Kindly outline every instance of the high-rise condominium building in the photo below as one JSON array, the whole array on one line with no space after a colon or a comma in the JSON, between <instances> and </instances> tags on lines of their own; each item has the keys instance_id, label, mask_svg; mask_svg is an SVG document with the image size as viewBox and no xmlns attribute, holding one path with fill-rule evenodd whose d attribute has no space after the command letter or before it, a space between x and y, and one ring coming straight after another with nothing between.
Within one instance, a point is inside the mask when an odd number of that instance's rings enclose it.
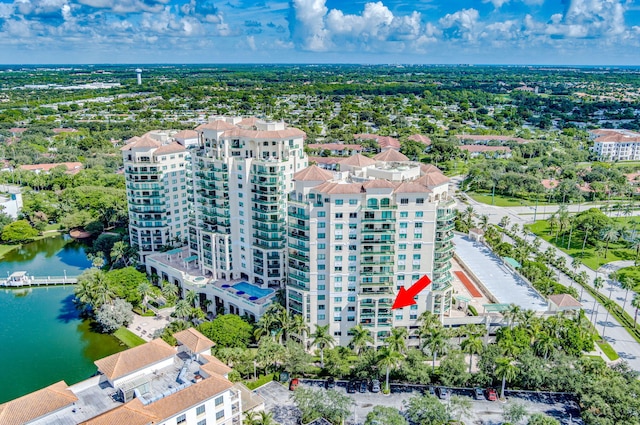
<instances>
[{"instance_id":1,"label":"high-rise condominium building","mask_svg":"<svg viewBox=\"0 0 640 425\"><path fill-rule=\"evenodd\" d=\"M393 327L415 328L420 314L427 310L442 315L451 307L451 288L450 261L453 255L452 236L454 213L448 191L448 180L436 167L412 162L395 150L386 150L372 159L358 154L339 162L340 173L333 173L313 165L294 175L294 191L289 195L288 212L288 271L287 298L289 311L303 315L309 324L328 325L331 335L342 345L349 344L349 329L358 324L369 329L377 344L389 335ZM408 288L426 273L433 282L417 296L413 306L392 310L392 305L400 286Z\"/></svg>"},{"instance_id":2,"label":"high-rise condominium building","mask_svg":"<svg viewBox=\"0 0 640 425\"><path fill-rule=\"evenodd\" d=\"M148 132L141 137L134 137L121 149L123 157L129 215L130 244L138 250L141 260L147 255L170 245L182 246L187 236L187 224L189 216L189 209L187 201L187 170L189 162L189 155L184 146L177 142L165 132Z\"/></svg>"},{"instance_id":3,"label":"high-rise condominium building","mask_svg":"<svg viewBox=\"0 0 640 425\"><path fill-rule=\"evenodd\" d=\"M307 166L307 158L303 149L304 132L287 126L282 122L267 122L255 119L224 118L198 127L199 141L198 146L192 150L191 164L193 175L193 215L189 228L189 247L191 255L198 256L200 271L213 279L230 280L240 279L264 287L281 287L285 280L286 196L293 188L293 175Z\"/></svg>"}]
</instances>

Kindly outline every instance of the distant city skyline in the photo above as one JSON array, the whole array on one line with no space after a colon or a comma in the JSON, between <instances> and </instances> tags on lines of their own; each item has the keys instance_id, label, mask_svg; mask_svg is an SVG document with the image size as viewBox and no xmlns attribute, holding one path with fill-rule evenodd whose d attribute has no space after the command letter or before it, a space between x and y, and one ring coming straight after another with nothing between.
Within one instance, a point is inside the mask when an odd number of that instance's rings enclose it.
<instances>
[{"instance_id":1,"label":"distant city skyline","mask_svg":"<svg viewBox=\"0 0 640 425\"><path fill-rule=\"evenodd\" d=\"M326 0L229 0L225 1L199 0L0 0L0 64L164 63L365 63L442 64L455 63L488 64L609 65L640 65L640 3L630 0L382 0L378 2Z\"/></svg>"}]
</instances>

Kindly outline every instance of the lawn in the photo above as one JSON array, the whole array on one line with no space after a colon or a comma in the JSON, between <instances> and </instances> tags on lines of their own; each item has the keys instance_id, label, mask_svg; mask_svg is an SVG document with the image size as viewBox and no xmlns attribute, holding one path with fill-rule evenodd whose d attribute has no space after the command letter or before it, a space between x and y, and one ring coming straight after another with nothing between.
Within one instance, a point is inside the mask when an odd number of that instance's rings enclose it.
<instances>
[{"instance_id":1,"label":"lawn","mask_svg":"<svg viewBox=\"0 0 640 425\"><path fill-rule=\"evenodd\" d=\"M114 332L114 336L130 348L132 348L146 343L146 341L124 327L121 327Z\"/></svg>"},{"instance_id":2,"label":"lawn","mask_svg":"<svg viewBox=\"0 0 640 425\"><path fill-rule=\"evenodd\" d=\"M636 292L640 292L640 266L630 266L632 267L627 267L619 269L619 271L621 278L630 277L636 284L634 291ZM633 294L629 294L629 298L630 300Z\"/></svg>"},{"instance_id":3,"label":"lawn","mask_svg":"<svg viewBox=\"0 0 640 425\"><path fill-rule=\"evenodd\" d=\"M614 361L620 358L617 352L610 346L608 342L600 340L601 341L596 341L596 342L600 348L609 359L610 361Z\"/></svg>"},{"instance_id":4,"label":"lawn","mask_svg":"<svg viewBox=\"0 0 640 425\"><path fill-rule=\"evenodd\" d=\"M635 252L627 247L627 243L615 242L610 243L608 252L606 256L600 258L596 255L594 247L587 244L583 253L582 248L584 234L581 230L573 232L570 245L568 247L568 235L558 237L556 242L555 234L549 234L549 228L547 220L540 220L531 225L525 225L529 230L573 257L580 258L583 264L594 270L607 263L620 260L635 260ZM629 220L629 218L619 217L621 218L614 218L615 222L621 223Z\"/></svg>"},{"instance_id":5,"label":"lawn","mask_svg":"<svg viewBox=\"0 0 640 425\"><path fill-rule=\"evenodd\" d=\"M536 206L536 201L531 201L513 197L508 197L496 194L494 198L493 205L501 207L511 207L532 206ZM467 192L468 197L469 196L478 202L487 204L492 206L492 197L491 193L482 193L482 194L471 192ZM537 205L542 205L547 204L545 201L539 200Z\"/></svg>"}]
</instances>

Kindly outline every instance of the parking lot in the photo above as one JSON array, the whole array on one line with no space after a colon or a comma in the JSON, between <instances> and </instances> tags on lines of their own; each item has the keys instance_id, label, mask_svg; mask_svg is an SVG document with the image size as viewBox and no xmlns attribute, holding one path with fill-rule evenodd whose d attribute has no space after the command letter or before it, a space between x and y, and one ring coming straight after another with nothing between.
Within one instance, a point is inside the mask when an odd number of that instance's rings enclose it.
<instances>
[{"instance_id":1,"label":"parking lot","mask_svg":"<svg viewBox=\"0 0 640 425\"><path fill-rule=\"evenodd\" d=\"M462 419L466 424L491 425L498 425L503 423L503 411L505 404L517 401L524 403L529 414L538 413L544 413L557 419L563 424L582 424L577 403L571 395L543 393L506 391L507 402L482 400L475 400L471 389L449 389L453 395L469 397L472 401L471 415ZM404 401L415 395L430 391L428 386L408 385L397 385L391 384L392 393L388 395L372 392L348 394L354 401L353 412L347 420L346 424L363 424L367 414L377 405L392 407L402 410ZM256 390L265 400L265 407L267 411L273 412L276 420L283 425L299 425L300 414L290 398L291 393L285 385L275 382L271 382ZM313 388L324 389L324 381L316 380L301 380L300 386ZM347 381L337 381L335 390L346 393ZM446 403L446 399L441 402Z\"/></svg>"}]
</instances>

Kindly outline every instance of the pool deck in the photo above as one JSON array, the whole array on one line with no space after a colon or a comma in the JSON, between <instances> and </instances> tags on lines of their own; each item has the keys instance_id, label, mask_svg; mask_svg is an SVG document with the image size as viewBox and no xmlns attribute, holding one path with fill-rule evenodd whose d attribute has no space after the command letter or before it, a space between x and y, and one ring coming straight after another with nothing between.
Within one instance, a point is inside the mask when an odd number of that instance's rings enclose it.
<instances>
[{"instance_id":1,"label":"pool deck","mask_svg":"<svg viewBox=\"0 0 640 425\"><path fill-rule=\"evenodd\" d=\"M275 294L275 290L269 294L253 300L251 299L252 295L248 293L238 294L238 290L233 287L235 285L239 283L245 283L254 287L259 288L257 285L250 284L244 280L237 280L231 281L219 280L210 284L215 287L225 291L234 296L242 299L253 304L262 305L266 303L271 301L271 299Z\"/></svg>"},{"instance_id":2,"label":"pool deck","mask_svg":"<svg viewBox=\"0 0 640 425\"><path fill-rule=\"evenodd\" d=\"M548 310L548 305L543 297L534 290L528 282L504 264L501 258L494 254L488 247L481 243L472 241L466 236L455 234L454 238L455 250L458 257L498 302L506 304L516 304L522 308L539 312L544 312Z\"/></svg>"}]
</instances>

